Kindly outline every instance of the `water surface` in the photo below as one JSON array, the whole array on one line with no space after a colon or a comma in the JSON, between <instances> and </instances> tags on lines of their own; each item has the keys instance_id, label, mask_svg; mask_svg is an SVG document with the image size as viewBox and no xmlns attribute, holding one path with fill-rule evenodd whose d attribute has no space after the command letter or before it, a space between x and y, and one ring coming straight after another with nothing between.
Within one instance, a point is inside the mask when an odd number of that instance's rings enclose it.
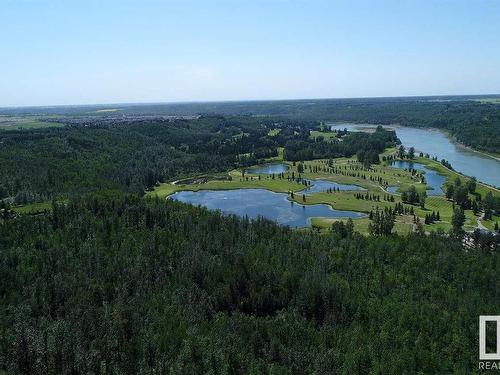
<instances>
[{"instance_id":1,"label":"water surface","mask_svg":"<svg viewBox=\"0 0 500 375\"><path fill-rule=\"evenodd\" d=\"M480 181L496 186L500 186L500 161L470 150L453 142L442 132L438 130L411 127L393 126L383 126L386 128L394 128L398 137L406 148L413 147L419 152L427 153L431 156L436 156L439 160L444 159L451 163L452 167L457 171L469 176L474 176ZM350 131L358 131L364 128L373 128L377 125L369 124L350 124L337 123L332 125L332 129L338 129L342 130L345 128Z\"/></svg>"},{"instance_id":2,"label":"water surface","mask_svg":"<svg viewBox=\"0 0 500 375\"><path fill-rule=\"evenodd\" d=\"M258 174L277 174L284 173L288 170L288 166L286 164L282 163L272 163L247 169L247 173Z\"/></svg>"},{"instance_id":3,"label":"water surface","mask_svg":"<svg viewBox=\"0 0 500 375\"><path fill-rule=\"evenodd\" d=\"M263 189L240 189L236 190L204 190L196 192L188 191L177 192L168 198L173 199L183 202L206 207L213 210L219 210L225 214L232 214L254 218L261 216L274 221L279 224L294 227L306 227L310 225L310 218L315 217L338 218L356 218L365 217L365 214L351 211L346 211L334 210L327 204L304 205L289 201L286 193L276 193Z\"/></svg>"},{"instance_id":4,"label":"water surface","mask_svg":"<svg viewBox=\"0 0 500 375\"><path fill-rule=\"evenodd\" d=\"M359 186L350 184L340 184L332 181L324 180L307 180L311 182L311 186L307 187L303 192L307 195L320 192L326 192L329 188L344 191L350 191L367 190Z\"/></svg>"},{"instance_id":5,"label":"water surface","mask_svg":"<svg viewBox=\"0 0 500 375\"><path fill-rule=\"evenodd\" d=\"M390 193L398 194L397 193L397 189L398 191L399 186L388 186L385 190Z\"/></svg>"},{"instance_id":6,"label":"water surface","mask_svg":"<svg viewBox=\"0 0 500 375\"><path fill-rule=\"evenodd\" d=\"M425 179L427 186L431 188L431 190L427 190L427 195L444 195L442 188L442 186L446 180L445 176L442 175L420 163L409 161L396 160L391 163L392 167L400 169L412 169L426 172L424 173ZM388 188L387 191L392 192Z\"/></svg>"}]
</instances>

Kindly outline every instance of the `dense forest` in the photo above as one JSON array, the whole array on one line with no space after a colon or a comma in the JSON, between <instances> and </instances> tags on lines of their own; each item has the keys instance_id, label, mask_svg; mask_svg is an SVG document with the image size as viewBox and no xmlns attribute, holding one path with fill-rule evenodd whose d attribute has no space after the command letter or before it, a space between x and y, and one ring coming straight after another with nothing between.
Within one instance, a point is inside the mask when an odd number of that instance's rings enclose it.
<instances>
[{"instance_id":1,"label":"dense forest","mask_svg":"<svg viewBox=\"0 0 500 375\"><path fill-rule=\"evenodd\" d=\"M416 235L367 238L353 233L319 235L291 230L264 220L250 221L178 203L105 193L70 200L66 205L55 204L45 215L16 217L0 223L0 373L49 374L73 373L188 374L218 373L229 374L285 373L350 374L364 373L385 374L419 373L424 374L469 374L477 365L477 315L498 313L500 305L499 253L476 246L465 249L452 238Z\"/></svg>"},{"instance_id":2,"label":"dense forest","mask_svg":"<svg viewBox=\"0 0 500 375\"><path fill-rule=\"evenodd\" d=\"M91 191L108 190L120 190L141 195L161 182L200 174L222 172L235 168L252 165L264 158L278 155L278 148L283 147L285 158L293 161L354 155L360 150L372 151L377 155L387 147L399 142L394 132L380 128L374 134L356 133L349 134L340 141L330 141L310 138L310 131L318 127L318 122L304 121L261 119L241 117L205 116L197 119L185 120L162 120L104 123L99 119L81 124L74 124L61 128L54 128L0 132L0 199L9 198L16 204L44 201L57 197L77 196ZM280 130L274 135L268 135L272 129Z\"/></svg>"}]
</instances>

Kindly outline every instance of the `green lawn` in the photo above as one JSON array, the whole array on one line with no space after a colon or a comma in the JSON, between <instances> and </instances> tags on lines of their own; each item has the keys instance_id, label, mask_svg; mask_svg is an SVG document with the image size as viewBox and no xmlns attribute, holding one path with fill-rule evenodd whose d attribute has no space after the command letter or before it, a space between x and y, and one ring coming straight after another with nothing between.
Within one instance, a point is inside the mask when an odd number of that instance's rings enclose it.
<instances>
[{"instance_id":1,"label":"green lawn","mask_svg":"<svg viewBox=\"0 0 500 375\"><path fill-rule=\"evenodd\" d=\"M308 136L312 139L315 139L320 136L324 138L324 140L329 140L336 139L336 132L324 132L313 130L315 131L310 131L310 136Z\"/></svg>"},{"instance_id":2,"label":"green lawn","mask_svg":"<svg viewBox=\"0 0 500 375\"><path fill-rule=\"evenodd\" d=\"M494 230L495 223L498 223L499 227L500 225L500 215L493 215L492 219L490 220L483 220L481 221L482 225L483 225L490 230Z\"/></svg>"},{"instance_id":3,"label":"green lawn","mask_svg":"<svg viewBox=\"0 0 500 375\"><path fill-rule=\"evenodd\" d=\"M16 212L26 214L34 213L46 210L50 210L52 207L51 201L46 201L44 202L34 203L21 206L14 206L13 209Z\"/></svg>"},{"instance_id":4,"label":"green lawn","mask_svg":"<svg viewBox=\"0 0 500 375\"><path fill-rule=\"evenodd\" d=\"M347 219L316 218L315 218L314 217L311 221L312 226L318 228L322 231L328 231L333 223L333 222L338 221L342 221L346 223ZM393 231L394 233L403 234L410 233L413 229L413 225L406 220L398 218L396 221ZM362 234L369 234L369 226L370 222L369 218L362 218L358 219L353 219L354 229Z\"/></svg>"},{"instance_id":5,"label":"green lawn","mask_svg":"<svg viewBox=\"0 0 500 375\"><path fill-rule=\"evenodd\" d=\"M301 175L305 178L312 179L318 178L329 179L336 182L346 184L354 184L375 192L384 193L384 186L399 186L404 190L413 185L420 191L426 190L426 185L413 178L409 172L399 169L393 168L387 165L373 165L370 170L362 169L361 163L357 163L356 158L339 158L333 160L332 168L336 169L339 173L332 173L327 160L316 160L304 162L305 172ZM297 174L297 165L290 170ZM377 182L380 176L382 179L382 183Z\"/></svg>"}]
</instances>

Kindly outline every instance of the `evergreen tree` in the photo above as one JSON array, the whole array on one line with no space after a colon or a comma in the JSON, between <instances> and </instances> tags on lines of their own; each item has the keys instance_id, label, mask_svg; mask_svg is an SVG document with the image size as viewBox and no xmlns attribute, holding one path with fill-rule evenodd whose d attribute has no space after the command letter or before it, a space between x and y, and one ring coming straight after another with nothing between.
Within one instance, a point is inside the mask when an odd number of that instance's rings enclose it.
<instances>
[{"instance_id":1,"label":"evergreen tree","mask_svg":"<svg viewBox=\"0 0 500 375\"><path fill-rule=\"evenodd\" d=\"M451 224L452 222L452 232L456 235L461 235L463 234L463 230L462 228L465 222L465 215L464 210L460 207L455 207L454 209Z\"/></svg>"}]
</instances>

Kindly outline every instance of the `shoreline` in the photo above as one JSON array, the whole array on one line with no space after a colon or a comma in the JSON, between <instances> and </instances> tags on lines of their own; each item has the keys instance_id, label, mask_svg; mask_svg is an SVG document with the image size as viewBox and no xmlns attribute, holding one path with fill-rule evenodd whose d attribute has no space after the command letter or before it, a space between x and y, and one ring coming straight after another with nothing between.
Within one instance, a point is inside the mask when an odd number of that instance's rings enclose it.
<instances>
[{"instance_id":1,"label":"shoreline","mask_svg":"<svg viewBox=\"0 0 500 375\"><path fill-rule=\"evenodd\" d=\"M470 179L471 177L453 169L451 169L442 164L438 161L432 160L431 158L419 157L418 157L414 159L414 160L421 163L434 170L438 173L440 172L438 168L438 166L442 167L443 168L450 173L457 175L461 177ZM498 187L476 180L477 185L482 185L482 186L493 190L500 193L500 189ZM432 162L437 163L437 167L436 165L432 165Z\"/></svg>"},{"instance_id":2,"label":"shoreline","mask_svg":"<svg viewBox=\"0 0 500 375\"><path fill-rule=\"evenodd\" d=\"M428 129L433 129L442 132L450 141L451 142L459 148L465 149L466 151L473 152L500 162L500 154L498 157L494 154L476 149L475 149L460 142L456 137L452 135L449 131L436 128L430 128Z\"/></svg>"},{"instance_id":3,"label":"shoreline","mask_svg":"<svg viewBox=\"0 0 500 375\"><path fill-rule=\"evenodd\" d=\"M500 155L497 156L495 153L491 153L479 150L461 143L460 141L447 130L433 127L426 127L408 126L402 125L398 123L388 124L382 124L347 122L343 122L325 121L326 124L331 126L333 125L337 125L341 126L342 124L349 125L354 125L354 126L367 129L376 127L380 125L384 127L395 128L414 128L418 129L427 130L437 131L443 133L453 144L470 152L473 152L500 162Z\"/></svg>"}]
</instances>

